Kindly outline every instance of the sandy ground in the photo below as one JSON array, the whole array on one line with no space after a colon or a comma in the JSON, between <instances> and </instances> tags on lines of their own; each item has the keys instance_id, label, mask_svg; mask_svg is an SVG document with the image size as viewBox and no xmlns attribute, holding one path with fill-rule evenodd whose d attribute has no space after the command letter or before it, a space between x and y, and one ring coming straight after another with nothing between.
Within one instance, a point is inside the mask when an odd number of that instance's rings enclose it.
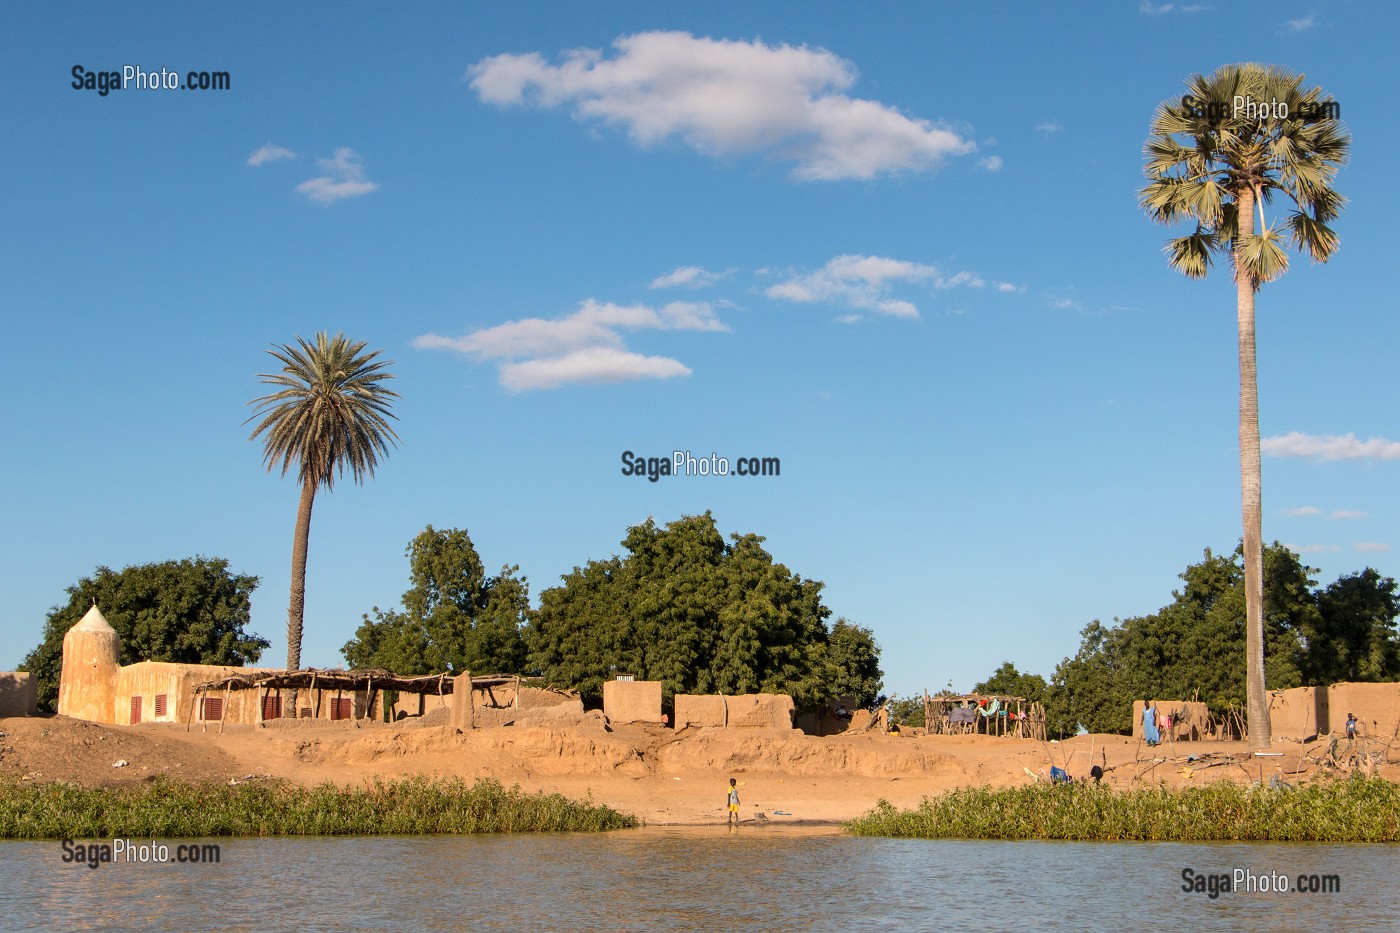
<instances>
[{"instance_id":1,"label":"sandy ground","mask_svg":"<svg viewBox=\"0 0 1400 933\"><path fill-rule=\"evenodd\" d=\"M873 733L817 738L796 731L757 729L671 729L637 725L605 726L601 718L571 724L494 727L461 732L442 726L285 722L280 728L228 727L223 734L171 725L105 726L57 716L0 720L0 776L17 781L73 780L90 786L146 782L162 774L186 780L236 781L273 775L309 785L329 781L345 784L417 774L497 779L508 786L589 798L641 817L650 825L722 825L728 777L738 779L744 820L774 825L828 825L863 814L883 798L900 807L916 806L924 796L965 785L1008 786L1032 782L1031 773L1056 763L1081 778L1093 763L1106 767L1105 781L1117 787L1162 783L1175 787L1218 780L1238 782L1279 777L1290 782L1315 775L1328 742L1276 743L1271 758L1252 758L1242 743L1205 741L1151 749L1133 739L1112 735L1088 735L1053 743L987 736L896 736ZM1400 749L1396 749L1378 769L1386 777L1400 780Z\"/></svg>"}]
</instances>

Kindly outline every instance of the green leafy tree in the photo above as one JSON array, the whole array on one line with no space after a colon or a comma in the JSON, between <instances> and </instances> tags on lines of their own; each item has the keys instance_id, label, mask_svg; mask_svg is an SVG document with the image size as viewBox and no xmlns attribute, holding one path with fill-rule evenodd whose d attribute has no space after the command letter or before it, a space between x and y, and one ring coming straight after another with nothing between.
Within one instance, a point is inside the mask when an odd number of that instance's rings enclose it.
<instances>
[{"instance_id":1,"label":"green leafy tree","mask_svg":"<svg viewBox=\"0 0 1400 933\"><path fill-rule=\"evenodd\" d=\"M95 603L121 639L121 664L154 661L242 666L256 662L270 642L245 630L250 621L250 596L258 583L258 577L229 573L227 559L199 557L126 567L118 572L102 566L67 589L68 601L49 610L42 642L25 657L19 668L37 675L39 709L52 712L55 708L62 665L62 643L65 635Z\"/></svg>"},{"instance_id":2,"label":"green leafy tree","mask_svg":"<svg viewBox=\"0 0 1400 933\"><path fill-rule=\"evenodd\" d=\"M852 693L864 703L873 703L881 682L877 646L870 631L841 619L829 627L830 610L820 602L821 582L803 579L772 559L759 536L733 534L726 543L708 512L700 516L686 516L660 529L651 519L629 529L623 543L628 555L595 560L564 575L562 585L544 590L527 635L532 665L554 682L573 687L593 701L600 696L603 682L622 672L663 683L663 693L789 693L801 708Z\"/></svg>"},{"instance_id":3,"label":"green leafy tree","mask_svg":"<svg viewBox=\"0 0 1400 933\"><path fill-rule=\"evenodd\" d=\"M1247 698L1250 745L1255 748L1269 747L1271 739L1266 692L1260 445L1255 340L1255 296L1262 285L1280 277L1288 267L1287 242L1323 263L1333 255L1340 241L1329 225L1339 214L1345 199L1332 188L1333 178L1347 158L1350 142L1334 100L1319 88L1303 89L1303 77L1277 67L1250 63L1224 66L1208 78L1198 74L1187 80L1188 94L1179 101L1158 105L1145 148L1147 185L1140 191L1140 202L1154 220L1167 224L1193 220L1195 232L1170 241L1166 249L1172 267L1192 278L1205 277L1216 253L1229 256L1236 285L1240 382L1239 420L1246 617ZM1265 207L1280 195L1294 206L1285 219L1266 220Z\"/></svg>"},{"instance_id":4,"label":"green leafy tree","mask_svg":"<svg viewBox=\"0 0 1400 933\"><path fill-rule=\"evenodd\" d=\"M304 619L306 564L313 502L319 487L331 492L335 479L348 470L356 484L373 475L377 464L398 438L389 423L391 400L399 396L382 384L393 375L384 370L391 361L377 361L378 351L365 352L365 342L352 342L342 334L331 337L323 331L312 342L297 336L295 345L275 346L267 352L282 364L280 372L260 374L261 381L278 389L249 403L258 407L249 420L258 422L249 439L263 436L265 466L270 472L279 466L283 476L295 466L301 491L294 534L288 618L287 669L299 669Z\"/></svg>"},{"instance_id":5,"label":"green leafy tree","mask_svg":"<svg viewBox=\"0 0 1400 933\"><path fill-rule=\"evenodd\" d=\"M870 709L878 705L884 675L880 667L880 649L871 630L839 617L832 626L828 643L828 654L830 667L829 688L833 696L854 696L859 704Z\"/></svg>"},{"instance_id":6,"label":"green leafy tree","mask_svg":"<svg viewBox=\"0 0 1400 933\"><path fill-rule=\"evenodd\" d=\"M354 638L341 649L349 665L355 668L381 667L405 675L466 671L510 673L523 671L526 654L522 631L529 617L528 585L515 566L504 567L499 575L489 578L466 530L454 529L439 531L429 526L408 544L411 585L402 597L403 611L373 609L374 619L366 615Z\"/></svg>"},{"instance_id":7,"label":"green leafy tree","mask_svg":"<svg viewBox=\"0 0 1400 933\"><path fill-rule=\"evenodd\" d=\"M1306 631L1308 650L1306 654L1305 673L1308 684L1324 684L1346 681L1391 681L1400 679L1400 637L1395 626L1400 610L1396 581L1369 568L1361 572L1341 577L1318 594L1318 615L1315 625Z\"/></svg>"},{"instance_id":8,"label":"green leafy tree","mask_svg":"<svg viewBox=\"0 0 1400 933\"><path fill-rule=\"evenodd\" d=\"M1095 619L1081 631L1081 646L1076 655L1061 662L1052 676L1045 705L1047 730L1052 737L1063 737L1075 734L1081 725L1093 732L1124 732L1129 726L1132 692L1118 677L1117 629L1105 626Z\"/></svg>"},{"instance_id":9,"label":"green leafy tree","mask_svg":"<svg viewBox=\"0 0 1400 933\"><path fill-rule=\"evenodd\" d=\"M914 727L922 727L926 725L924 699L922 695L906 697L890 696L888 709L891 724L904 725Z\"/></svg>"},{"instance_id":10,"label":"green leafy tree","mask_svg":"<svg viewBox=\"0 0 1400 933\"><path fill-rule=\"evenodd\" d=\"M1019 672L1012 662L1006 660L989 678L974 687L974 693L1024 697L1030 702L1044 702L1048 688L1045 678L1040 675Z\"/></svg>"}]
</instances>

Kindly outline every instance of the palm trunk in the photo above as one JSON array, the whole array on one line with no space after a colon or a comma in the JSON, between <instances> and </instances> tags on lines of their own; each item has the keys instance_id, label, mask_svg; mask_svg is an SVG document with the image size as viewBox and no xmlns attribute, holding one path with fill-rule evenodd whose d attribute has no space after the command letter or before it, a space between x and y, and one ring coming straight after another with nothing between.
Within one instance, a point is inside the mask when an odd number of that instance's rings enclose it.
<instances>
[{"instance_id":1,"label":"palm trunk","mask_svg":"<svg viewBox=\"0 0 1400 933\"><path fill-rule=\"evenodd\" d=\"M311 478L303 481L294 535L287 631L288 648L287 661L287 670L299 670L301 665L300 660L304 618L306 569L311 516L317 484ZM291 694L291 711L282 715L294 718L298 716L298 690L292 689Z\"/></svg>"},{"instance_id":2,"label":"palm trunk","mask_svg":"<svg viewBox=\"0 0 1400 933\"><path fill-rule=\"evenodd\" d=\"M1251 749L1265 749L1271 746L1271 730L1265 682L1264 653L1262 554L1262 505L1255 324L1255 284L1245 265L1242 246L1254 233L1254 192L1245 189L1238 199L1238 235L1235 241L1240 385L1239 410L1239 439L1242 500L1244 577L1246 605L1246 643L1248 736Z\"/></svg>"}]
</instances>

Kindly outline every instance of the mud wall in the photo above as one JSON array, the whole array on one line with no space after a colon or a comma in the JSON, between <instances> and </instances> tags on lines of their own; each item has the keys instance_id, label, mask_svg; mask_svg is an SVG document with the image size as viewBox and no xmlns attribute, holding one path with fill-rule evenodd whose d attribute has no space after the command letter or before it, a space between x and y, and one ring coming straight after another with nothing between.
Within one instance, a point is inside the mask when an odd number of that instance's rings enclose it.
<instances>
[{"instance_id":1,"label":"mud wall","mask_svg":"<svg viewBox=\"0 0 1400 933\"><path fill-rule=\"evenodd\" d=\"M609 721L619 723L642 722L662 723L661 703L662 697L662 684L658 681L604 681L603 688L604 714Z\"/></svg>"},{"instance_id":2,"label":"mud wall","mask_svg":"<svg viewBox=\"0 0 1400 933\"><path fill-rule=\"evenodd\" d=\"M139 722L201 722L204 710L199 702L198 685L232 675L258 672L264 669L145 661L122 667L117 676L115 707L115 723L124 725ZM259 721L261 690L211 690L204 695L221 701L223 722L254 724ZM284 690L284 715L290 716L290 694ZM302 691L302 705L307 705L308 691ZM139 708L131 701L140 698Z\"/></svg>"},{"instance_id":3,"label":"mud wall","mask_svg":"<svg viewBox=\"0 0 1400 933\"><path fill-rule=\"evenodd\" d=\"M794 705L790 696L779 694L755 694L732 696L677 694L675 698L675 723L677 729L685 726L743 728L794 728Z\"/></svg>"},{"instance_id":4,"label":"mud wall","mask_svg":"<svg viewBox=\"0 0 1400 933\"><path fill-rule=\"evenodd\" d=\"M1327 731L1336 734L1344 733L1347 714L1352 713L1358 719L1358 734L1385 738L1394 737L1400 724L1400 683L1339 683L1326 687L1328 708Z\"/></svg>"},{"instance_id":5,"label":"mud wall","mask_svg":"<svg viewBox=\"0 0 1400 933\"><path fill-rule=\"evenodd\" d=\"M677 694L675 698L675 727L679 729L687 726L700 727L724 727L727 722L725 698L717 695L699 695Z\"/></svg>"},{"instance_id":6,"label":"mud wall","mask_svg":"<svg viewBox=\"0 0 1400 933\"><path fill-rule=\"evenodd\" d=\"M1311 738L1327 732L1328 714L1327 687L1299 687L1285 690L1269 691L1269 719L1273 738L1298 741Z\"/></svg>"},{"instance_id":7,"label":"mud wall","mask_svg":"<svg viewBox=\"0 0 1400 933\"><path fill-rule=\"evenodd\" d=\"M37 714L37 680L32 674L25 672L0 672L0 717L11 717L32 716Z\"/></svg>"}]
</instances>

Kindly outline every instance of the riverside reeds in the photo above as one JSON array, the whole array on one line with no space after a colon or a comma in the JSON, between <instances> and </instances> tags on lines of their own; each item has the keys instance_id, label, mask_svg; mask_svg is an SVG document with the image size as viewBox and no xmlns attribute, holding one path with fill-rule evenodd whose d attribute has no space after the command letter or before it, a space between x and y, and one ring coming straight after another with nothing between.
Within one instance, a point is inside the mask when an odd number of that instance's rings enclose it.
<instances>
[{"instance_id":1,"label":"riverside reeds","mask_svg":"<svg viewBox=\"0 0 1400 933\"><path fill-rule=\"evenodd\" d=\"M1194 841L1400 842L1400 785L1380 778L1357 778L1275 789L1260 785L1249 787L1220 783L1174 791L1162 788L1116 791L1101 785L1033 785L997 790L986 787L963 788L927 799L915 810L899 811L883 800L871 812L844 825L854 835L917 838Z\"/></svg>"},{"instance_id":2,"label":"riverside reeds","mask_svg":"<svg viewBox=\"0 0 1400 933\"><path fill-rule=\"evenodd\" d=\"M237 785L180 783L161 779L140 787L86 788L64 782L38 785L0 783L0 839L76 838L392 834L445 834L602 831L637 826L637 818L588 801L574 801L560 795L529 794L487 779L471 785L460 779L440 780L416 777L398 781L377 781L353 788L328 784L309 788L283 781L255 781Z\"/></svg>"}]
</instances>

